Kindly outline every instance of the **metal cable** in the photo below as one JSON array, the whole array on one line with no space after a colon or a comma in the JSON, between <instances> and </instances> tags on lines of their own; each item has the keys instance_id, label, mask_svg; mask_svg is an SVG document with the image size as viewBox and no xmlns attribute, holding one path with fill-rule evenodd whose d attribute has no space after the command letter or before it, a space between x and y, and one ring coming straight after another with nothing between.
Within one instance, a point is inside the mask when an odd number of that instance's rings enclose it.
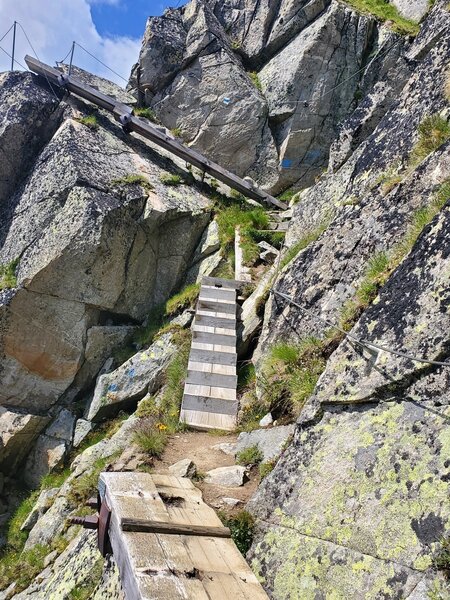
<instances>
[{"instance_id":1,"label":"metal cable","mask_svg":"<svg viewBox=\"0 0 450 600\"><path fill-rule=\"evenodd\" d=\"M436 361L413 356L403 352L401 352L376 344L364 339L360 339L336 325L327 319L315 314L311 311L303 307L298 303L287 295L277 291L273 288L270 289L273 294L282 298L300 310L314 319L319 320L343 334L347 338L364 348L390 353L390 354L416 362L438 366L450 367L450 362Z\"/></svg>"},{"instance_id":2,"label":"metal cable","mask_svg":"<svg viewBox=\"0 0 450 600\"><path fill-rule=\"evenodd\" d=\"M3 40L9 33L13 28L14 27L14 23L13 23L6 33L0 38L0 42L3 41Z\"/></svg>"},{"instance_id":3,"label":"metal cable","mask_svg":"<svg viewBox=\"0 0 450 600\"><path fill-rule=\"evenodd\" d=\"M82 46L77 42L75 42L76 45L90 56L93 58L103 66L127 83L128 83L128 79L125 78L110 67Z\"/></svg>"},{"instance_id":4,"label":"metal cable","mask_svg":"<svg viewBox=\"0 0 450 600\"><path fill-rule=\"evenodd\" d=\"M68 52L65 56L61 61L56 61L56 64L64 64L64 62L70 54L72 50L72 46L71 46Z\"/></svg>"},{"instance_id":5,"label":"metal cable","mask_svg":"<svg viewBox=\"0 0 450 600\"><path fill-rule=\"evenodd\" d=\"M37 60L41 62L39 57L30 40L24 28L20 22L17 22L17 23L21 29L29 45ZM44 71L44 75L47 82L51 90L51 91L58 102L60 101L60 98L56 93L48 77Z\"/></svg>"},{"instance_id":6,"label":"metal cable","mask_svg":"<svg viewBox=\"0 0 450 600\"><path fill-rule=\"evenodd\" d=\"M14 62L18 64L20 67L26 71L28 71L27 67L26 67L15 58L14 57ZM2 50L9 58L13 59L12 55L8 52L1 46L0 45L0 50Z\"/></svg>"}]
</instances>

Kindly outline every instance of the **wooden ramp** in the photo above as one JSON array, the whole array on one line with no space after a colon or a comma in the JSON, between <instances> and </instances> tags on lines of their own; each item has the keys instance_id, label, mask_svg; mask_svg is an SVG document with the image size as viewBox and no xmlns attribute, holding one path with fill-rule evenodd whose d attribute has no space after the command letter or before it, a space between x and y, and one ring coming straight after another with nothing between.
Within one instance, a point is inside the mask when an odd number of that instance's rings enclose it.
<instances>
[{"instance_id":1,"label":"wooden ramp","mask_svg":"<svg viewBox=\"0 0 450 600\"><path fill-rule=\"evenodd\" d=\"M232 540L226 537L230 533L223 526L215 511L203 502L201 493L189 479L172 476L133 472L110 472L100 474L100 495L111 510L109 535L126 600L269 600L266 594ZM161 522L171 533L153 533L156 524L161 529ZM177 530L191 530L195 533L177 534Z\"/></svg>"},{"instance_id":2,"label":"wooden ramp","mask_svg":"<svg viewBox=\"0 0 450 600\"><path fill-rule=\"evenodd\" d=\"M231 430L235 428L238 409L237 392L237 376L236 367L237 363L236 342L236 290L241 286L241 282L209 277L203 277L192 330L193 337L180 416L180 420L193 427L205 429L213 428Z\"/></svg>"}]
</instances>

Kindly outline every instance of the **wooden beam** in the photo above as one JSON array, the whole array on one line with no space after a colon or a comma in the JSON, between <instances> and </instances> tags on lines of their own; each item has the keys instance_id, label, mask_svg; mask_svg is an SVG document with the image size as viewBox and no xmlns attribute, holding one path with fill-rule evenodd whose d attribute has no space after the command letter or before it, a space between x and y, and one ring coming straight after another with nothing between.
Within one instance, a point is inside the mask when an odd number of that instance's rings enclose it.
<instances>
[{"instance_id":1,"label":"wooden beam","mask_svg":"<svg viewBox=\"0 0 450 600\"><path fill-rule=\"evenodd\" d=\"M215 163L211 161L195 150L184 145L171 136L161 131L150 123L133 116L131 108L102 93L90 86L83 84L74 77L66 75L60 71L27 55L25 59L27 65L30 70L47 78L51 83L67 89L73 93L113 113L116 119L130 131L137 133L193 165L249 198L265 202L284 210L288 208L285 204L259 188L253 187L246 181Z\"/></svg>"},{"instance_id":2,"label":"wooden beam","mask_svg":"<svg viewBox=\"0 0 450 600\"><path fill-rule=\"evenodd\" d=\"M121 518L121 527L123 531L131 532L154 533L173 535L181 535L200 536L222 538L231 538L231 532L229 528L223 527L217 527L198 525L194 525L162 522L158 521L150 521L142 519L130 518Z\"/></svg>"}]
</instances>

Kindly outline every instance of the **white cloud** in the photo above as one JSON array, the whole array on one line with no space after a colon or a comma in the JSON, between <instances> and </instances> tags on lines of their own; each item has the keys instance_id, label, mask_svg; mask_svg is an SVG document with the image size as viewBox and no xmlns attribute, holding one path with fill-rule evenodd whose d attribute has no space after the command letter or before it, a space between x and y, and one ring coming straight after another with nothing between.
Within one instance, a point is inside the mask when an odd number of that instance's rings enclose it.
<instances>
[{"instance_id":1,"label":"white cloud","mask_svg":"<svg viewBox=\"0 0 450 600\"><path fill-rule=\"evenodd\" d=\"M95 2L116 3L120 0L39 0L0 0L0 38L15 20L22 24L40 60L52 65L63 58L69 50L73 39L124 77L128 78L131 67L138 59L141 40L127 37L101 37L92 20L89 4ZM110 72L80 49L76 47L74 63L83 68L117 82L123 86L125 82ZM25 54L33 54L22 32L18 26L16 44L16 57L23 65ZM10 68L10 59L0 50L0 72ZM11 54L12 38L11 32L0 44L6 50Z\"/></svg>"}]
</instances>

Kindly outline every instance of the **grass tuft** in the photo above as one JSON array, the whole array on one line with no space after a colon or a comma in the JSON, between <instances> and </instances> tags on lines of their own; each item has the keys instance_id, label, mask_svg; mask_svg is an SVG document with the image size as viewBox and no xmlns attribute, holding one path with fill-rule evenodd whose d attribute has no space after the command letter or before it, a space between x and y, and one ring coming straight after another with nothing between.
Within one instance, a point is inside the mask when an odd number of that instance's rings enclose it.
<instances>
[{"instance_id":1,"label":"grass tuft","mask_svg":"<svg viewBox=\"0 0 450 600\"><path fill-rule=\"evenodd\" d=\"M111 185L116 186L139 185L148 191L152 191L154 189L152 185L144 175L138 174L130 174L121 178L115 179L111 183Z\"/></svg>"},{"instance_id":2,"label":"grass tuft","mask_svg":"<svg viewBox=\"0 0 450 600\"><path fill-rule=\"evenodd\" d=\"M9 289L13 288L17 286L17 279L16 274L17 268L19 264L19 259L15 259L4 265L0 265L0 291L5 289Z\"/></svg>"},{"instance_id":3,"label":"grass tuft","mask_svg":"<svg viewBox=\"0 0 450 600\"><path fill-rule=\"evenodd\" d=\"M184 182L181 176L176 174L165 173L161 173L160 178L161 183L162 183L167 186L174 186L172 187L178 186L183 184Z\"/></svg>"},{"instance_id":4,"label":"grass tuft","mask_svg":"<svg viewBox=\"0 0 450 600\"><path fill-rule=\"evenodd\" d=\"M276 460L268 460L270 461L262 462L259 466L259 474L261 479L263 479L272 472L276 464Z\"/></svg>"},{"instance_id":5,"label":"grass tuft","mask_svg":"<svg viewBox=\"0 0 450 600\"><path fill-rule=\"evenodd\" d=\"M399 12L395 6L383 0L346 0L347 3L359 12L371 14L383 22L390 22L393 30L402 35L416 35L419 30L419 24L414 21L401 16Z\"/></svg>"},{"instance_id":6,"label":"grass tuft","mask_svg":"<svg viewBox=\"0 0 450 600\"><path fill-rule=\"evenodd\" d=\"M430 154L436 150L444 143L450 139L450 123L443 117L439 114L435 114L427 116L423 119L418 128L419 138L412 150L409 161L409 166L413 168L416 166Z\"/></svg>"},{"instance_id":7,"label":"grass tuft","mask_svg":"<svg viewBox=\"0 0 450 600\"><path fill-rule=\"evenodd\" d=\"M97 116L92 114L87 116L76 119L77 121L92 130L98 130L99 126Z\"/></svg>"},{"instance_id":8,"label":"grass tuft","mask_svg":"<svg viewBox=\"0 0 450 600\"><path fill-rule=\"evenodd\" d=\"M167 427L160 423L155 423L155 418L146 417L148 418L141 419L136 425L133 434L133 442L137 444L139 448L153 457L161 457L168 440L168 437L166 431Z\"/></svg>"},{"instance_id":9,"label":"grass tuft","mask_svg":"<svg viewBox=\"0 0 450 600\"><path fill-rule=\"evenodd\" d=\"M237 464L246 466L255 465L261 463L264 457L263 454L259 448L257 444L246 448L236 454L236 460Z\"/></svg>"},{"instance_id":10,"label":"grass tuft","mask_svg":"<svg viewBox=\"0 0 450 600\"><path fill-rule=\"evenodd\" d=\"M311 243L315 242L326 229L329 225L329 219L325 220L321 223L314 229L306 233L301 239L288 249L284 255L281 260L281 268L283 268L289 263L303 250L308 247Z\"/></svg>"},{"instance_id":11,"label":"grass tuft","mask_svg":"<svg viewBox=\"0 0 450 600\"><path fill-rule=\"evenodd\" d=\"M159 121L156 116L154 112L151 108L147 107L142 107L138 108L134 108L133 111L134 116L140 117L141 118L145 118L154 123L159 123Z\"/></svg>"},{"instance_id":12,"label":"grass tuft","mask_svg":"<svg viewBox=\"0 0 450 600\"><path fill-rule=\"evenodd\" d=\"M187 286L182 290L173 296L166 302L165 309L165 316L171 317L181 312L187 308L194 306L198 297L200 289L200 284L195 283Z\"/></svg>"},{"instance_id":13,"label":"grass tuft","mask_svg":"<svg viewBox=\"0 0 450 600\"><path fill-rule=\"evenodd\" d=\"M439 547L433 559L433 566L437 569L444 572L445 576L450 579L450 538L445 538L440 541Z\"/></svg>"},{"instance_id":14,"label":"grass tuft","mask_svg":"<svg viewBox=\"0 0 450 600\"><path fill-rule=\"evenodd\" d=\"M257 72L248 72L248 74L254 86L255 86L258 91L262 92L262 85L261 83Z\"/></svg>"}]
</instances>

